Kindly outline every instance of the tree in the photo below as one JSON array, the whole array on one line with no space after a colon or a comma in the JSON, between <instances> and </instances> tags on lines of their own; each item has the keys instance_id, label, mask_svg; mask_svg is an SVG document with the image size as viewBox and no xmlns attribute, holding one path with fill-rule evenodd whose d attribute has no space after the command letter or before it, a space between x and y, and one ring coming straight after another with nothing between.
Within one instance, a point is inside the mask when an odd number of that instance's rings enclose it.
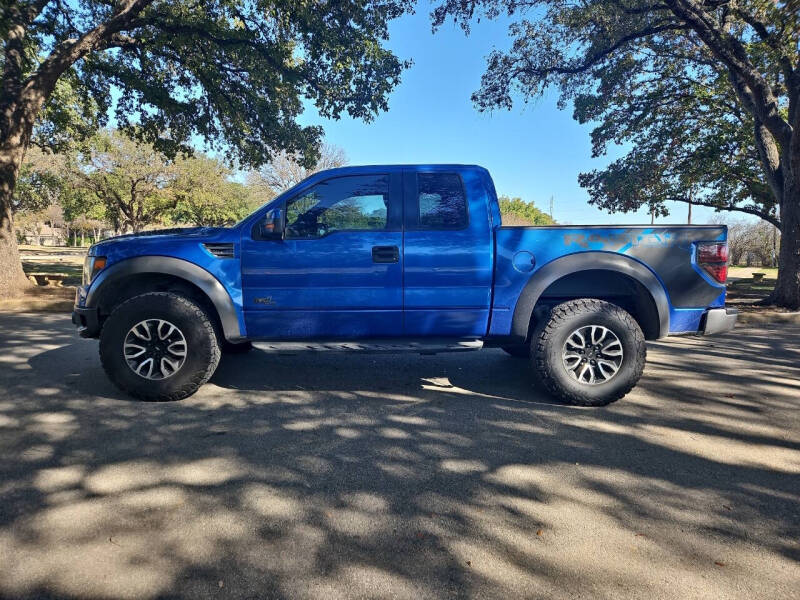
<instances>
[{"instance_id":1,"label":"tree","mask_svg":"<svg viewBox=\"0 0 800 600\"><path fill-rule=\"evenodd\" d=\"M230 180L232 171L219 161L209 157L201 155L177 160L175 166L175 179L166 191L175 199L175 206L170 215L172 220L181 223L190 223L200 226L219 226L232 224L246 216L255 207L251 201L251 195L245 186Z\"/></svg>"},{"instance_id":2,"label":"tree","mask_svg":"<svg viewBox=\"0 0 800 600\"><path fill-rule=\"evenodd\" d=\"M17 229L20 233L20 238L23 239L29 237L33 238L36 246L41 245L41 237L44 227L46 219L47 218L43 210L24 210L19 213L15 224Z\"/></svg>"},{"instance_id":3,"label":"tree","mask_svg":"<svg viewBox=\"0 0 800 600\"><path fill-rule=\"evenodd\" d=\"M72 227L76 234L76 243L77 241L77 233L80 233L80 240L79 244L82 248L85 244L85 238L87 231L91 231L92 227L90 223L90 219L84 215L79 215L76 219L72 221Z\"/></svg>"},{"instance_id":4,"label":"tree","mask_svg":"<svg viewBox=\"0 0 800 600\"><path fill-rule=\"evenodd\" d=\"M93 195L102 206L105 218L111 222L115 231L126 231L139 232L145 227L163 221L176 206L178 199L166 189L177 179L177 171L174 163L170 162L150 144L136 142L116 131L105 131L95 137L86 154L80 154L71 171L74 187Z\"/></svg>"},{"instance_id":5,"label":"tree","mask_svg":"<svg viewBox=\"0 0 800 600\"><path fill-rule=\"evenodd\" d=\"M388 37L387 24L410 6L403 0L360 0L324 3L221 0L201 2L154 0L0 1L0 36L2 40L0 96L0 295L26 284L13 237L12 198L25 152L37 130L54 143L64 138L65 122L92 106L102 125L110 105L112 85L122 90L113 112L116 121L126 134L152 144L170 157L180 151L191 152L190 141L199 137L214 149L228 153L246 167L258 167L282 149L295 154L310 167L316 160L321 128L297 124L304 98L310 99L323 117L338 118L344 111L352 117L368 119L387 107L387 95L397 83L405 64L381 45ZM64 110L57 97L64 82L72 82L73 110ZM67 138L86 134L75 129Z\"/></svg>"},{"instance_id":6,"label":"tree","mask_svg":"<svg viewBox=\"0 0 800 600\"><path fill-rule=\"evenodd\" d=\"M559 106L573 105L577 121L599 123L592 132L593 156L603 155L611 144L621 144L630 151L604 169L582 174L579 181L590 192L591 202L611 211L630 211L646 205L661 215L666 213L665 201L674 200L757 215L781 229L780 274L770 301L789 308L800 307L800 17L795 0L532 0L522 3L511 0L446 0L433 11L434 27L453 17L467 29L477 13L493 18L505 12L522 17L509 28L513 40L510 50L491 52L480 89L472 97L480 110L511 106L517 92L526 99L539 96L552 86L560 90Z\"/></svg>"},{"instance_id":7,"label":"tree","mask_svg":"<svg viewBox=\"0 0 800 600\"><path fill-rule=\"evenodd\" d=\"M524 201L518 197L510 198L507 196L500 196L498 199L501 216L504 225L513 226L525 226L548 225L556 223L550 216L535 207L534 203L529 203Z\"/></svg>"},{"instance_id":8,"label":"tree","mask_svg":"<svg viewBox=\"0 0 800 600\"><path fill-rule=\"evenodd\" d=\"M720 224L726 224L728 228L728 239L729 265L742 265L748 250L748 241L747 230L750 225L746 220L713 219Z\"/></svg>"},{"instance_id":9,"label":"tree","mask_svg":"<svg viewBox=\"0 0 800 600\"><path fill-rule=\"evenodd\" d=\"M346 154L342 148L329 144L323 144L320 148L319 157L312 167L308 167L303 164L301 157L285 151L278 154L259 170L250 174L247 184L264 191L269 190L274 194L282 192L292 187L314 173L324 170L341 167L347 164L348 160Z\"/></svg>"},{"instance_id":10,"label":"tree","mask_svg":"<svg viewBox=\"0 0 800 600\"><path fill-rule=\"evenodd\" d=\"M12 199L14 211L23 210L36 210L43 209L56 202L63 194L68 185L64 178L65 155L56 153L33 146L27 153L21 167L15 192Z\"/></svg>"}]
</instances>

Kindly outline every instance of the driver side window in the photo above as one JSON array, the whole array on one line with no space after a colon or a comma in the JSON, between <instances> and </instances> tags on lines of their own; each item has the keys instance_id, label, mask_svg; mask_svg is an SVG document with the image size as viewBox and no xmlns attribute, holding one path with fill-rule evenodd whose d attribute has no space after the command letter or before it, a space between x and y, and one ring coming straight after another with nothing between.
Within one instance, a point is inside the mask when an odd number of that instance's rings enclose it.
<instances>
[{"instance_id":1,"label":"driver side window","mask_svg":"<svg viewBox=\"0 0 800 600\"><path fill-rule=\"evenodd\" d=\"M386 175L336 177L318 184L286 203L286 238L318 238L335 231L356 230L384 230L387 226L387 213L389 198L389 183Z\"/></svg>"}]
</instances>

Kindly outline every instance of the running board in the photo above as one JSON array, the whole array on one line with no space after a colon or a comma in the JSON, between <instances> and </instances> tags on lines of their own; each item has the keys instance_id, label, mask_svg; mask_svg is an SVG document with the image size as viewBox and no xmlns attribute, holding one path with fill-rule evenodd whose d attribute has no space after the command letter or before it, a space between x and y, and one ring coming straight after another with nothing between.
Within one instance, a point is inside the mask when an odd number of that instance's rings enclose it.
<instances>
[{"instance_id":1,"label":"running board","mask_svg":"<svg viewBox=\"0 0 800 600\"><path fill-rule=\"evenodd\" d=\"M378 339L365 341L288 342L253 342L254 347L265 352L282 353L317 352L327 352L331 351L344 352L389 353L411 352L426 355L431 355L439 353L469 351L480 350L483 346L483 340L444 340L438 339L405 341L401 340L389 340L383 341Z\"/></svg>"}]
</instances>

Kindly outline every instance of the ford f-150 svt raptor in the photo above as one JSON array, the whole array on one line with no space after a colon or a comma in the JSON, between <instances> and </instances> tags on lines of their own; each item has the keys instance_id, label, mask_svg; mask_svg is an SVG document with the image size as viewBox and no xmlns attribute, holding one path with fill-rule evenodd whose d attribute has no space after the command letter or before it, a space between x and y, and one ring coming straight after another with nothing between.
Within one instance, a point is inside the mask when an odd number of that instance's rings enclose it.
<instances>
[{"instance_id":1,"label":"ford f-150 svt raptor","mask_svg":"<svg viewBox=\"0 0 800 600\"><path fill-rule=\"evenodd\" d=\"M254 342L304 342L349 350L438 352L494 346L529 360L534 375L549 392L578 405L602 405L622 397L637 383L645 365L646 341L676 334L714 334L732 329L737 312L724 306L727 263L725 226L502 226L494 184L485 168L457 165L349 167L319 172L287 191L233 227L155 231L109 239L92 246L86 259L83 285L78 289L73 318L84 337L99 337L101 365L119 388L141 399L166 400L188 397L211 377L223 352L248 350Z\"/></svg>"}]
</instances>

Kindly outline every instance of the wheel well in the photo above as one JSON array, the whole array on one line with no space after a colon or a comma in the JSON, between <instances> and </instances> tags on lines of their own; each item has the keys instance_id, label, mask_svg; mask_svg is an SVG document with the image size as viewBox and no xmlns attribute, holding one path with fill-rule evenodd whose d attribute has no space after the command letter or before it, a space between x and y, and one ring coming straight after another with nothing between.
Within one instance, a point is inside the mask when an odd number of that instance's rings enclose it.
<instances>
[{"instance_id":1,"label":"wheel well","mask_svg":"<svg viewBox=\"0 0 800 600\"><path fill-rule=\"evenodd\" d=\"M546 317L552 307L566 301L581 298L592 298L606 301L622 308L632 315L641 328L646 339L657 339L659 335L659 316L655 301L647 288L634 278L616 271L600 269L573 272L555 281L546 288L536 302L531 319L531 332L537 320Z\"/></svg>"},{"instance_id":2,"label":"wheel well","mask_svg":"<svg viewBox=\"0 0 800 600\"><path fill-rule=\"evenodd\" d=\"M101 322L121 303L137 295L150 292L171 292L180 294L194 301L205 310L211 319L219 336L222 332L221 320L213 303L203 290L193 283L183 278L172 275L160 273L138 273L127 276L121 281L103 291L97 302L99 317Z\"/></svg>"}]
</instances>

